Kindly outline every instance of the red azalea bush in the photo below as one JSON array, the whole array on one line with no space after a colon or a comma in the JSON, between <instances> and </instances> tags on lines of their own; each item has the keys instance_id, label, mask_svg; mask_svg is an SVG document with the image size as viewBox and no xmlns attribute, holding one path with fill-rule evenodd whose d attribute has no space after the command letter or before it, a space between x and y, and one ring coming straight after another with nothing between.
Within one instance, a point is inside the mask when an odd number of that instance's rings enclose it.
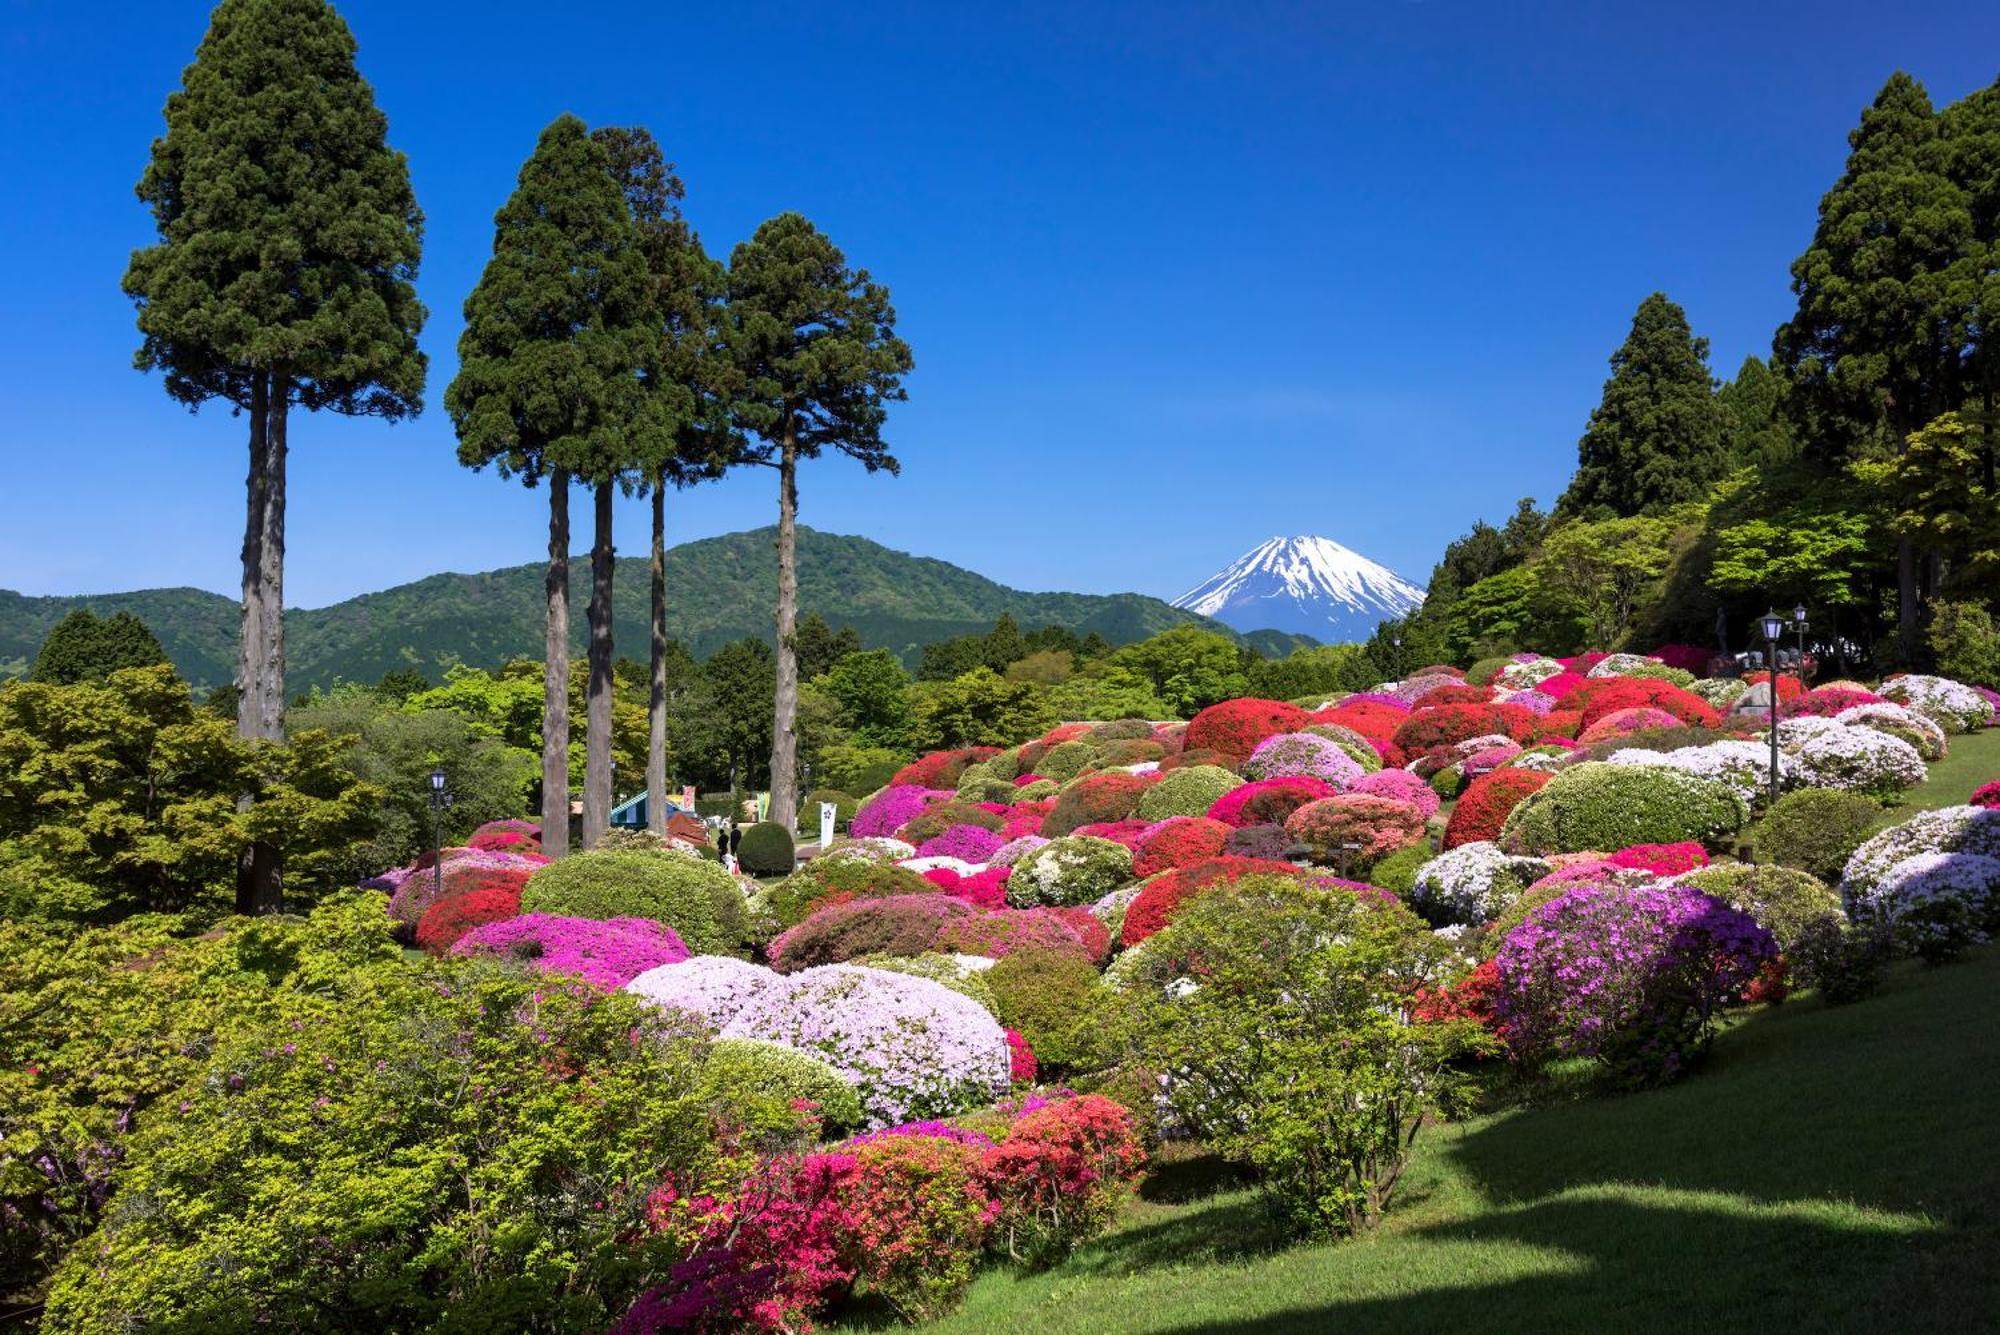
<instances>
[{"instance_id":1,"label":"red azalea bush","mask_svg":"<svg viewBox=\"0 0 2000 1335\"><path fill-rule=\"evenodd\" d=\"M1184 738L1184 749L1212 749L1238 758L1247 757L1264 738L1281 733L1299 731L1309 719L1305 711L1286 702L1254 698L1240 698L1221 702L1200 711L1189 723Z\"/></svg>"},{"instance_id":2,"label":"red azalea bush","mask_svg":"<svg viewBox=\"0 0 2000 1335\"><path fill-rule=\"evenodd\" d=\"M1829 686L1818 688L1790 700L1783 716L1790 717L1810 716L1831 718L1848 708L1866 704L1884 703L1885 698L1874 693L1852 687ZM1781 689L1781 700L1785 698Z\"/></svg>"},{"instance_id":3,"label":"red azalea bush","mask_svg":"<svg viewBox=\"0 0 2000 1335\"><path fill-rule=\"evenodd\" d=\"M1093 731L1093 725L1086 723L1066 723L1053 728L1040 739L1039 743L1045 750L1066 741L1080 739Z\"/></svg>"},{"instance_id":4,"label":"red azalea bush","mask_svg":"<svg viewBox=\"0 0 2000 1335\"><path fill-rule=\"evenodd\" d=\"M1142 835L1153 826L1153 822L1135 818L1079 826L1070 834L1100 838L1122 844L1129 848L1135 848Z\"/></svg>"},{"instance_id":5,"label":"red azalea bush","mask_svg":"<svg viewBox=\"0 0 2000 1335\"><path fill-rule=\"evenodd\" d=\"M1041 833L1052 838L1071 833L1083 825L1118 821L1131 815L1136 808L1140 795L1156 780L1123 772L1106 772L1085 775L1069 785L1056 798L1054 807L1043 820Z\"/></svg>"},{"instance_id":6,"label":"red azalea bush","mask_svg":"<svg viewBox=\"0 0 2000 1335\"><path fill-rule=\"evenodd\" d=\"M938 886L941 892L985 910L1005 908L1005 887L1013 869L1009 866L989 867L968 877L948 868L933 868L922 873L924 879Z\"/></svg>"},{"instance_id":7,"label":"red azalea bush","mask_svg":"<svg viewBox=\"0 0 2000 1335\"><path fill-rule=\"evenodd\" d=\"M1473 780L1461 795L1445 827L1443 846L1448 849L1470 842L1490 842L1497 838L1507 817L1522 800L1548 783L1553 776L1547 772L1518 767L1502 767Z\"/></svg>"},{"instance_id":8,"label":"red azalea bush","mask_svg":"<svg viewBox=\"0 0 2000 1335\"><path fill-rule=\"evenodd\" d=\"M1522 740L1529 745L1556 740L1572 741L1583 729L1583 717L1581 711L1565 710L1553 710L1549 714L1539 717Z\"/></svg>"},{"instance_id":9,"label":"red azalea bush","mask_svg":"<svg viewBox=\"0 0 2000 1335\"><path fill-rule=\"evenodd\" d=\"M1346 793L1314 801L1296 810L1285 820L1286 833L1314 849L1316 856L1330 860L1346 854L1356 868L1364 868L1382 857L1423 842L1426 819L1413 805L1373 794Z\"/></svg>"},{"instance_id":10,"label":"red azalea bush","mask_svg":"<svg viewBox=\"0 0 2000 1335\"><path fill-rule=\"evenodd\" d=\"M1176 867L1186 866L1221 854L1231 829L1230 824L1208 817L1175 817L1151 827L1134 845L1134 875L1142 879Z\"/></svg>"},{"instance_id":11,"label":"red azalea bush","mask_svg":"<svg viewBox=\"0 0 2000 1335\"><path fill-rule=\"evenodd\" d=\"M928 805L911 817L895 831L895 837L914 846L919 846L941 835L953 826L962 824L974 826L996 833L1007 823L1003 816L979 804L954 800L948 800Z\"/></svg>"},{"instance_id":12,"label":"red azalea bush","mask_svg":"<svg viewBox=\"0 0 2000 1335\"><path fill-rule=\"evenodd\" d=\"M771 966L782 974L875 954L915 956L933 948L947 927L979 916L978 911L964 900L940 893L864 899L818 907L808 917L773 940L767 951Z\"/></svg>"},{"instance_id":13,"label":"red azalea bush","mask_svg":"<svg viewBox=\"0 0 2000 1335\"><path fill-rule=\"evenodd\" d=\"M1478 736L1499 735L1518 738L1527 736L1537 716L1517 704L1450 704L1413 712L1395 731L1391 741L1407 755L1421 754L1438 747L1447 747Z\"/></svg>"},{"instance_id":14,"label":"red azalea bush","mask_svg":"<svg viewBox=\"0 0 2000 1335\"><path fill-rule=\"evenodd\" d=\"M1000 753L996 747L970 747L930 753L903 767L891 778L889 786L911 785L929 789L955 789L966 768Z\"/></svg>"},{"instance_id":15,"label":"red azalea bush","mask_svg":"<svg viewBox=\"0 0 2000 1335\"><path fill-rule=\"evenodd\" d=\"M1206 765L1231 768L1241 763L1244 757L1231 755L1208 748L1196 748L1176 752L1165 757L1161 760L1159 773L1164 774L1178 769Z\"/></svg>"},{"instance_id":16,"label":"red azalea bush","mask_svg":"<svg viewBox=\"0 0 2000 1335\"><path fill-rule=\"evenodd\" d=\"M1109 932L1104 923L1086 906L1053 906L1043 910L1069 925L1077 935L1084 949L1094 963L1101 964L1108 960L1111 945Z\"/></svg>"},{"instance_id":17,"label":"red azalea bush","mask_svg":"<svg viewBox=\"0 0 2000 1335\"><path fill-rule=\"evenodd\" d=\"M1447 1023L1457 1020L1472 1020L1504 1042L1507 1033L1497 1018L1496 1003L1500 982L1497 960L1487 959L1454 983L1434 988L1419 988L1412 998L1411 1017L1421 1023Z\"/></svg>"},{"instance_id":18,"label":"red azalea bush","mask_svg":"<svg viewBox=\"0 0 2000 1335\"><path fill-rule=\"evenodd\" d=\"M1027 949L1065 950L1090 957L1090 948L1073 925L1052 909L1040 907L955 916L943 923L928 949L1000 959L1015 951ZM890 952L916 954L920 951Z\"/></svg>"},{"instance_id":19,"label":"red azalea bush","mask_svg":"<svg viewBox=\"0 0 2000 1335\"><path fill-rule=\"evenodd\" d=\"M1016 1085L1030 1085L1035 1081L1038 1071L1038 1062L1027 1041L1016 1030L1006 1029L1005 1034L1010 1054L1010 1080Z\"/></svg>"},{"instance_id":20,"label":"red azalea bush","mask_svg":"<svg viewBox=\"0 0 2000 1335\"><path fill-rule=\"evenodd\" d=\"M1653 678L1606 677L1589 680L1561 700L1565 709L1582 711L1584 728L1619 710L1649 706L1663 710L1682 723L1716 727L1721 719L1719 713L1699 697L1666 681Z\"/></svg>"},{"instance_id":21,"label":"red azalea bush","mask_svg":"<svg viewBox=\"0 0 2000 1335\"><path fill-rule=\"evenodd\" d=\"M1493 700L1493 690L1486 685L1460 685L1438 686L1416 699L1412 705L1414 711L1449 704L1475 704L1488 703Z\"/></svg>"},{"instance_id":22,"label":"red azalea bush","mask_svg":"<svg viewBox=\"0 0 2000 1335\"><path fill-rule=\"evenodd\" d=\"M1606 860L1612 866L1645 870L1660 876L1674 876L1707 865L1709 860L1706 850L1697 842L1633 845L1614 852Z\"/></svg>"},{"instance_id":23,"label":"red azalea bush","mask_svg":"<svg viewBox=\"0 0 2000 1335\"><path fill-rule=\"evenodd\" d=\"M1550 696L1560 702L1574 693L1592 679L1577 671L1565 670L1538 683L1533 689Z\"/></svg>"},{"instance_id":24,"label":"red azalea bush","mask_svg":"<svg viewBox=\"0 0 2000 1335\"><path fill-rule=\"evenodd\" d=\"M1778 696L1781 704L1799 699L1807 693L1805 685L1799 677L1781 672L1778 677ZM1753 686L1770 682L1771 677L1768 670L1746 672L1741 679L1748 685Z\"/></svg>"},{"instance_id":25,"label":"red azalea bush","mask_svg":"<svg viewBox=\"0 0 2000 1335\"><path fill-rule=\"evenodd\" d=\"M1970 805L1987 808L2000 808L2000 780L1984 784L1975 790L1969 799Z\"/></svg>"},{"instance_id":26,"label":"red azalea bush","mask_svg":"<svg viewBox=\"0 0 2000 1335\"><path fill-rule=\"evenodd\" d=\"M408 930L413 930L428 910L436 904L464 894L491 889L513 889L518 895L538 866L496 867L446 860L440 877L435 868L428 866L411 873L391 895L389 913Z\"/></svg>"},{"instance_id":27,"label":"red azalea bush","mask_svg":"<svg viewBox=\"0 0 2000 1335\"><path fill-rule=\"evenodd\" d=\"M487 831L482 829L468 838L465 847L484 851L541 852L540 839L521 831L508 829Z\"/></svg>"},{"instance_id":28,"label":"red azalea bush","mask_svg":"<svg viewBox=\"0 0 2000 1335\"><path fill-rule=\"evenodd\" d=\"M1012 1258L1041 1266L1060 1260L1110 1225L1123 1187L1141 1172L1146 1160L1129 1109L1098 1094L1052 1101L1023 1113L1001 1140L981 1154L980 1180L994 1207L995 1240Z\"/></svg>"},{"instance_id":29,"label":"red azalea bush","mask_svg":"<svg viewBox=\"0 0 2000 1335\"><path fill-rule=\"evenodd\" d=\"M498 884L464 893L437 902L424 912L416 927L415 942L420 948L433 955L442 955L462 937L478 926L514 917L520 913L522 885L518 883Z\"/></svg>"},{"instance_id":30,"label":"red azalea bush","mask_svg":"<svg viewBox=\"0 0 2000 1335\"><path fill-rule=\"evenodd\" d=\"M1674 715L1654 706L1637 706L1613 711L1600 717L1585 727L1575 740L1589 744L1626 737L1643 730L1678 727L1681 723Z\"/></svg>"},{"instance_id":31,"label":"red azalea bush","mask_svg":"<svg viewBox=\"0 0 2000 1335\"><path fill-rule=\"evenodd\" d=\"M1262 824L1281 823L1294 811L1309 802L1335 795L1339 790L1325 781L1307 776L1293 776L1247 783L1226 793L1211 806L1207 814L1208 818L1236 828Z\"/></svg>"},{"instance_id":32,"label":"red azalea bush","mask_svg":"<svg viewBox=\"0 0 2000 1335\"><path fill-rule=\"evenodd\" d=\"M1039 835L1045 816L1040 811L1028 809L1031 804L1023 804L1014 808L1006 818L999 832L1004 842L1009 842L1027 835Z\"/></svg>"},{"instance_id":33,"label":"red azalea bush","mask_svg":"<svg viewBox=\"0 0 2000 1335\"><path fill-rule=\"evenodd\" d=\"M846 1253L860 1276L905 1320L914 1323L939 1318L957 1305L970 1279L995 1212L978 1173L983 1147L937 1136L897 1135L871 1140L853 1150L854 1166L840 1193L846 1212Z\"/></svg>"},{"instance_id":34,"label":"red azalea bush","mask_svg":"<svg viewBox=\"0 0 2000 1335\"><path fill-rule=\"evenodd\" d=\"M1184 903L1205 890L1232 883L1251 874L1299 875L1299 869L1288 862L1226 855L1167 872L1148 880L1128 906L1121 929L1122 945L1132 947L1167 926Z\"/></svg>"}]
</instances>

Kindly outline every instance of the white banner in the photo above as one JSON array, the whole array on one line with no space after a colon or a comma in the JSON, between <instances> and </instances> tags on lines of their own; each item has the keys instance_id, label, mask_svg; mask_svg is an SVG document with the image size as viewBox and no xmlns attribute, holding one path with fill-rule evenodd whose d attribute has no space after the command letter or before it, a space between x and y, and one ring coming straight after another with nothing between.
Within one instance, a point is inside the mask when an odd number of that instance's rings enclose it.
<instances>
[{"instance_id":1,"label":"white banner","mask_svg":"<svg viewBox=\"0 0 2000 1335\"><path fill-rule=\"evenodd\" d=\"M836 806L833 802L821 802L820 807L820 847L822 851L830 847L834 837Z\"/></svg>"}]
</instances>

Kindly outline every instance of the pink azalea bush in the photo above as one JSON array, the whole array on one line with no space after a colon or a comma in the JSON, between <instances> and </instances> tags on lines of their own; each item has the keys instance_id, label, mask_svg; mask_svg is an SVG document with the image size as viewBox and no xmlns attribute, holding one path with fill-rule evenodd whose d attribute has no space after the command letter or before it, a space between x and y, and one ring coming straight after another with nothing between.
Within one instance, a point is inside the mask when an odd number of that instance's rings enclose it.
<instances>
[{"instance_id":1,"label":"pink azalea bush","mask_svg":"<svg viewBox=\"0 0 2000 1335\"><path fill-rule=\"evenodd\" d=\"M673 929L645 918L589 919L539 914L528 914L476 927L452 945L453 955L496 955L529 962L537 971L577 976L606 991L621 989L637 976L659 966L688 960L689 952Z\"/></svg>"}]
</instances>

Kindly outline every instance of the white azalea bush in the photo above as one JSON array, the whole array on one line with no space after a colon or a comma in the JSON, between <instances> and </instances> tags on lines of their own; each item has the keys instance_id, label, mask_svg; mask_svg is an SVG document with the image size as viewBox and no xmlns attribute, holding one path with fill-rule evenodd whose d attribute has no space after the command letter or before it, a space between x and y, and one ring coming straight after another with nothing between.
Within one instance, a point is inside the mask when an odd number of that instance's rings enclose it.
<instances>
[{"instance_id":1,"label":"white azalea bush","mask_svg":"<svg viewBox=\"0 0 2000 1335\"><path fill-rule=\"evenodd\" d=\"M1856 705L1836 715L1834 721L1846 726L1872 728L1905 741L1914 746L1925 761L1934 762L1944 758L1948 750L1947 733L1936 721L1902 705L1885 703Z\"/></svg>"},{"instance_id":2,"label":"white azalea bush","mask_svg":"<svg viewBox=\"0 0 2000 1335\"><path fill-rule=\"evenodd\" d=\"M1464 843L1429 860L1417 872L1411 894L1413 906L1430 922L1442 925L1478 925L1490 921L1509 906L1527 885L1550 872L1550 864L1539 858L1509 854L1490 841Z\"/></svg>"},{"instance_id":3,"label":"white azalea bush","mask_svg":"<svg viewBox=\"0 0 2000 1335\"><path fill-rule=\"evenodd\" d=\"M1906 943L1929 959L1948 958L1971 943L1988 939L2000 926L2000 809L1962 806L1922 813L1867 840L1850 856L1840 889L1850 917L1892 924Z\"/></svg>"},{"instance_id":4,"label":"white azalea bush","mask_svg":"<svg viewBox=\"0 0 2000 1335\"><path fill-rule=\"evenodd\" d=\"M1987 725L1994 717L1994 706L1971 687L1948 678L1918 674L1906 674L1885 682L1877 693L1892 701L1904 705L1936 722L1948 732L1961 733Z\"/></svg>"},{"instance_id":5,"label":"white azalea bush","mask_svg":"<svg viewBox=\"0 0 2000 1335\"><path fill-rule=\"evenodd\" d=\"M1864 726L1842 726L1823 732L1802 744L1794 760L1808 785L1863 793L1886 799L1923 782L1927 773L1923 758L1914 746L1898 737Z\"/></svg>"},{"instance_id":6,"label":"white azalea bush","mask_svg":"<svg viewBox=\"0 0 2000 1335\"><path fill-rule=\"evenodd\" d=\"M1745 801L1754 804L1769 799L1771 755L1768 743L1738 739L1725 740L1663 752L1627 747L1609 755L1606 764L1663 766L1696 776L1725 783ZM1780 750L1778 776L1781 790L1796 785L1800 777L1797 765Z\"/></svg>"}]
</instances>

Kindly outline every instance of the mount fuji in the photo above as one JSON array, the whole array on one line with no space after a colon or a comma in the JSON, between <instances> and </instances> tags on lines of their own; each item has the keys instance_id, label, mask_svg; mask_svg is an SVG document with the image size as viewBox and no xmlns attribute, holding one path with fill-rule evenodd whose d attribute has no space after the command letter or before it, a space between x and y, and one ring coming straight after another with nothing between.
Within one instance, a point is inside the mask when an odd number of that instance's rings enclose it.
<instances>
[{"instance_id":1,"label":"mount fuji","mask_svg":"<svg viewBox=\"0 0 2000 1335\"><path fill-rule=\"evenodd\" d=\"M1385 567L1324 536L1273 537L1172 602L1173 606L1214 618L1239 631L1267 629L1306 634L1327 643L1367 640L1381 620L1399 618L1423 603L1424 591Z\"/></svg>"}]
</instances>

